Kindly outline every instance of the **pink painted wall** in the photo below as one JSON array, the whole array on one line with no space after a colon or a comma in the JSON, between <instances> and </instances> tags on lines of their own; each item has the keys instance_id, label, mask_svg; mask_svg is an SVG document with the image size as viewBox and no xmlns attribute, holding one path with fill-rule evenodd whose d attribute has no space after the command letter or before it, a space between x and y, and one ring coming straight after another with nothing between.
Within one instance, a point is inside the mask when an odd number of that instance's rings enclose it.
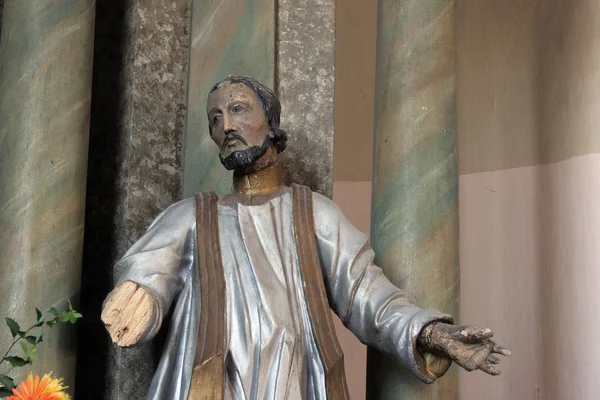
<instances>
[{"instance_id":1,"label":"pink painted wall","mask_svg":"<svg viewBox=\"0 0 600 400\"><path fill-rule=\"evenodd\" d=\"M480 372L460 373L460 391L462 400L476 400L539 399L537 395L541 379L541 355L543 348L540 338L540 241L542 233L540 229L541 167L525 167L506 170L462 175L459 182L461 281L461 323L482 325L491 328L500 342L513 351L514 355L500 366L503 372L499 377L490 377Z\"/></svg>"},{"instance_id":2,"label":"pink painted wall","mask_svg":"<svg viewBox=\"0 0 600 400\"><path fill-rule=\"evenodd\" d=\"M461 253L461 319L463 323L477 323L492 327L500 341L514 351L514 356L504 364L502 376L495 378L473 373L461 374L461 398L465 400L486 398L486 400L523 399L590 400L597 399L600 392L600 366L597 361L600 357L600 342L597 338L600 325L600 208L600 154L591 154L544 165L462 175L460 179Z\"/></svg>"},{"instance_id":3,"label":"pink painted wall","mask_svg":"<svg viewBox=\"0 0 600 400\"><path fill-rule=\"evenodd\" d=\"M600 133L600 2L589 0L562 1L558 0L465 0L457 3L458 93L460 180L461 319L463 323L482 323L494 329L499 340L515 351L503 367L503 375L496 379L473 373L461 373L461 400L545 399L550 400L590 400L600 398L598 320L600 312Z\"/></svg>"}]
</instances>

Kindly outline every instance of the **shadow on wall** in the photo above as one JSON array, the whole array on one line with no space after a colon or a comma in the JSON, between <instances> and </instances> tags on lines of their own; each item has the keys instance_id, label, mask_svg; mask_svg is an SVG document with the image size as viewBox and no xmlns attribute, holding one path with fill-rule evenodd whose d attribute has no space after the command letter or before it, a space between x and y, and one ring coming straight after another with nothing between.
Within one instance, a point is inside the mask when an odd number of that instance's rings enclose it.
<instances>
[{"instance_id":1,"label":"shadow on wall","mask_svg":"<svg viewBox=\"0 0 600 400\"><path fill-rule=\"evenodd\" d=\"M1 39L2 30L2 26L3 12L3 8L4 0L0 0L0 37Z\"/></svg>"},{"instance_id":2,"label":"shadow on wall","mask_svg":"<svg viewBox=\"0 0 600 400\"><path fill-rule=\"evenodd\" d=\"M114 0L96 2L96 13L90 132L87 190L82 274L81 303L82 314L86 316L79 325L79 341L75 398L103 398L106 384L107 366L107 358L110 344L99 317L103 299L112 288L112 265L117 255L114 252L115 235L114 224L118 193L117 189L119 137L123 129L121 116L124 105L125 82L122 78L126 55L124 42L125 34L126 2Z\"/></svg>"}]
</instances>

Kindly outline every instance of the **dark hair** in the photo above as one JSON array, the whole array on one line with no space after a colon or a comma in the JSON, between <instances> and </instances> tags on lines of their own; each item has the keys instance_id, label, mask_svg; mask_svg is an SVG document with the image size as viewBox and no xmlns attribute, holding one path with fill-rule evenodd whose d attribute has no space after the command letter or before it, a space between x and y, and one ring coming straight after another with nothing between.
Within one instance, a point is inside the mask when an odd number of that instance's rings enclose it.
<instances>
[{"instance_id":1,"label":"dark hair","mask_svg":"<svg viewBox=\"0 0 600 400\"><path fill-rule=\"evenodd\" d=\"M280 123L281 104L275 93L270 89L260 82L252 77L239 75L241 76L230 76L216 83L209 92L209 94L216 90L226 83L241 83L253 90L260 100L267 120L270 127L270 138L272 143L280 154L287 146L287 133L279 127ZM209 123L209 129L212 136L212 129Z\"/></svg>"}]
</instances>

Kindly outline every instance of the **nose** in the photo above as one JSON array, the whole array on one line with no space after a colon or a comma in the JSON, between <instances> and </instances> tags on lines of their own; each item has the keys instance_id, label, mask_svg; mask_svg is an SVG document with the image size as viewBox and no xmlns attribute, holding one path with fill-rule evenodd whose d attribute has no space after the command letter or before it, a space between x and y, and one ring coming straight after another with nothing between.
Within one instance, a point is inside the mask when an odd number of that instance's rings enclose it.
<instances>
[{"instance_id":1,"label":"nose","mask_svg":"<svg viewBox=\"0 0 600 400\"><path fill-rule=\"evenodd\" d=\"M233 120L234 119L227 115L224 115L223 118L223 124L224 132L225 134L229 134L236 131Z\"/></svg>"}]
</instances>

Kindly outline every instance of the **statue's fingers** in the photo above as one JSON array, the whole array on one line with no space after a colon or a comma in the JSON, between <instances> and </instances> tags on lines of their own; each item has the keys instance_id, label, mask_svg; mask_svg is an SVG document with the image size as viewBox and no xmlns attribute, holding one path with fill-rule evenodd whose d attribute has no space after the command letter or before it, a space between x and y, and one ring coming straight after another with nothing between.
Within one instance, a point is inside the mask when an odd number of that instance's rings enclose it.
<instances>
[{"instance_id":1,"label":"statue's fingers","mask_svg":"<svg viewBox=\"0 0 600 400\"><path fill-rule=\"evenodd\" d=\"M460 329L459 334L465 339L469 341L481 341L493 337L493 332L488 328L484 328L473 326L465 326Z\"/></svg>"},{"instance_id":2,"label":"statue's fingers","mask_svg":"<svg viewBox=\"0 0 600 400\"><path fill-rule=\"evenodd\" d=\"M479 369L491 375L495 376L500 374L500 370L495 367L492 365L486 362L479 366Z\"/></svg>"},{"instance_id":3,"label":"statue's fingers","mask_svg":"<svg viewBox=\"0 0 600 400\"><path fill-rule=\"evenodd\" d=\"M498 364L500 363L500 359L498 357L491 355L489 355L487 359L488 362L492 364Z\"/></svg>"},{"instance_id":4,"label":"statue's fingers","mask_svg":"<svg viewBox=\"0 0 600 400\"><path fill-rule=\"evenodd\" d=\"M493 348L492 352L498 354L504 355L505 356L509 356L512 354L511 351L499 345L495 345Z\"/></svg>"}]
</instances>

